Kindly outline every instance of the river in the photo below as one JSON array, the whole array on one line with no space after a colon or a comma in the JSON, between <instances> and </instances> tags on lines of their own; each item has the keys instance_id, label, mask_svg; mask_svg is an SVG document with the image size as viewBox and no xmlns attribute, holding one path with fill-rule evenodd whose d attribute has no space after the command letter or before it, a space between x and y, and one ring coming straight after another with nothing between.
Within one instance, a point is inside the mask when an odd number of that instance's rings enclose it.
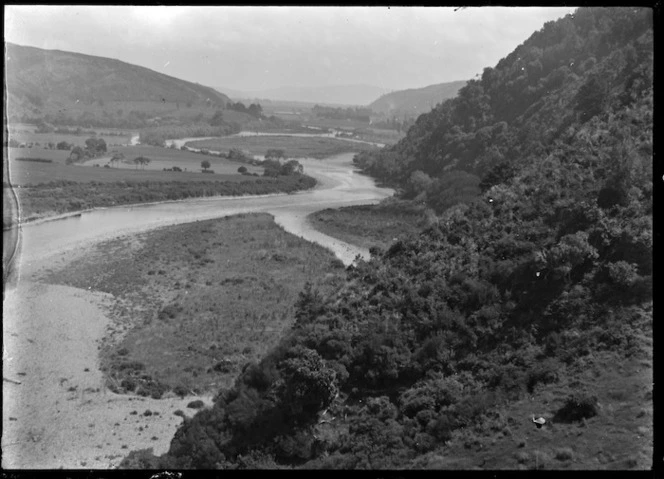
<instances>
[{"instance_id":1,"label":"river","mask_svg":"<svg viewBox=\"0 0 664 479\"><path fill-rule=\"evenodd\" d=\"M283 194L256 196L203 198L143 205L115 207L84 212L79 216L72 216L57 220L29 223L21 226L21 240L19 272L22 266L30 266L44 258L65 250L77 248L89 243L116 236L140 232L162 226L221 217L240 213L263 212L272 214L277 222L289 232L320 244L330 249L346 264L350 264L357 254L367 258L368 251L348 244L315 231L305 219L308 214L321 209L363 204L374 204L393 194L391 189L377 187L372 179L355 171L352 164L353 154L347 153L321 160L311 159L301 159L305 173L317 179L318 184L314 189L293 194Z\"/></svg>"},{"instance_id":2,"label":"river","mask_svg":"<svg viewBox=\"0 0 664 479\"><path fill-rule=\"evenodd\" d=\"M301 159L305 172L319 180L314 189L297 193L249 197L219 197L100 209L61 219L24 224L20 228L17 275L7 288L3 304L3 413L2 466L6 468L95 468L103 469L116 467L129 450L152 448L157 455L165 453L182 419L173 412L182 409L189 417L195 412L185 407L193 398L168 397L159 400L114 394L107 390L99 366L97 348L103 337L116 328L106 310L117 301L109 294L41 282L38 275L46 268L65 267L72 258L85 253L85 247L106 239L146 231L163 226L221 217L241 213L263 212L271 214L286 231L329 248L346 264L351 264L357 255L368 257L367 251L317 232L306 219L309 214L320 209L375 203L392 194L392 190L377 187L372 179L354 171L351 154L343 154L322 160ZM206 405L211 405L213 396L200 396ZM153 415L140 414L150 409Z\"/></svg>"}]
</instances>

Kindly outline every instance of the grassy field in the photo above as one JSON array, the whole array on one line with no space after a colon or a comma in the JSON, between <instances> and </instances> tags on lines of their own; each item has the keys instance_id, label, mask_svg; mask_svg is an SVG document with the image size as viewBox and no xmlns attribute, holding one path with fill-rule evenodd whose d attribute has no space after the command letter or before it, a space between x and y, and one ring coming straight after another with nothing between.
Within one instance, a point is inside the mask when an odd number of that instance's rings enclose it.
<instances>
[{"instance_id":1,"label":"grassy field","mask_svg":"<svg viewBox=\"0 0 664 479\"><path fill-rule=\"evenodd\" d=\"M404 132L400 132L393 130L370 128L363 128L355 130L354 138L371 142L381 143L388 145L396 144L400 140L406 136Z\"/></svg>"},{"instance_id":2,"label":"grassy field","mask_svg":"<svg viewBox=\"0 0 664 479\"><path fill-rule=\"evenodd\" d=\"M330 138L310 137L264 136L255 136L251 137L227 137L190 142L186 145L197 148L205 148L215 151L226 152L232 148L238 148L249 152L254 155L264 155L268 149L283 149L288 157L295 158L323 158L338 154L376 149L376 147L359 143L353 143Z\"/></svg>"},{"instance_id":3,"label":"grassy field","mask_svg":"<svg viewBox=\"0 0 664 479\"><path fill-rule=\"evenodd\" d=\"M385 249L397 238L402 235L417 232L425 221L423 211L415 207L391 201L377 205L353 206L336 209L325 209L312 214L307 218L317 230L346 242L366 248L377 247Z\"/></svg>"},{"instance_id":4,"label":"grassy field","mask_svg":"<svg viewBox=\"0 0 664 479\"><path fill-rule=\"evenodd\" d=\"M73 134L51 133L38 133L34 132L35 127L31 127L27 125L10 129L10 137L16 140L20 143L30 143L37 144L41 147L47 146L49 142L56 144L63 141L79 146L85 147L85 140L94 136L86 134L77 135ZM103 138L109 147L116 145L120 145L129 144L131 137L131 132L124 130L101 129L94 129L97 133L96 138ZM125 134L120 136L102 134L111 131ZM69 129L76 129L72 127L62 127Z\"/></svg>"},{"instance_id":5,"label":"grassy field","mask_svg":"<svg viewBox=\"0 0 664 479\"><path fill-rule=\"evenodd\" d=\"M587 358L584 364L569 371L558 371L560 381L555 384L539 385L530 397L518 400L487 418L478 426L456 432L444 451L444 456L435 451L420 458L422 468L470 469L480 467L485 469L562 470L580 469L584 470L599 469L617 470L630 469L651 469L653 456L652 340L643 342L640 353L626 360L618 354L610 352ZM592 391L599 401L599 410L596 416L578 421L569 421L555 417L555 413L562 407L568 397L580 391ZM532 423L532 415L545 417L548 421L540 430Z\"/></svg>"},{"instance_id":6,"label":"grassy field","mask_svg":"<svg viewBox=\"0 0 664 479\"><path fill-rule=\"evenodd\" d=\"M105 182L128 181L208 181L212 180L231 181L244 181L251 177L239 175L236 171L241 164L229 160L178 150L145 146L116 147L112 150L125 154L126 160L131 162L135 157L142 156L150 158L152 162L144 169L137 169L133 163L117 164L111 168L102 168L108 161L108 156L87 161L88 167L65 164L70 152L65 150L47 150L36 148L8 148L11 180L13 185L21 185L45 183L51 181L68 181L85 182L96 181ZM16 158L38 158L51 159L54 163L16 162ZM203 160L208 160L216 174L202 174L200 165ZM176 165L188 171L180 172L164 172L162 168L171 168ZM263 168L247 166L250 173L262 174ZM93 164L100 164L99 168L92 167Z\"/></svg>"},{"instance_id":7,"label":"grassy field","mask_svg":"<svg viewBox=\"0 0 664 479\"><path fill-rule=\"evenodd\" d=\"M249 173L263 174L263 168L244 164L226 159L178 149L155 147L143 145L127 146L114 148L113 150L125 155L126 161L115 166L122 168L136 169L133 159L140 156L148 157L152 161L146 166L145 170L161 171L165 168L171 168L176 165L188 172L194 172L201 173L201 161L208 160L215 175L237 175L237 169L241 166L245 166ZM102 166L109 160L105 159L98 161L94 160L86 161L86 165L98 164Z\"/></svg>"},{"instance_id":8,"label":"grassy field","mask_svg":"<svg viewBox=\"0 0 664 479\"><path fill-rule=\"evenodd\" d=\"M112 293L118 298L112 313L118 327L116 336L107 336L102 355L102 364L114 388L158 396L168 390L183 394L189 391L215 391L230 384L245 363L260 359L279 339L283 331L292 324L294 304L305 283L310 282L324 290L333 287L344 273L343 265L327 250L287 233L275 224L269 214L242 215L163 228L128 239L118 239L97 245L92 253L61 270L48 273L46 279L51 282Z\"/></svg>"}]
</instances>

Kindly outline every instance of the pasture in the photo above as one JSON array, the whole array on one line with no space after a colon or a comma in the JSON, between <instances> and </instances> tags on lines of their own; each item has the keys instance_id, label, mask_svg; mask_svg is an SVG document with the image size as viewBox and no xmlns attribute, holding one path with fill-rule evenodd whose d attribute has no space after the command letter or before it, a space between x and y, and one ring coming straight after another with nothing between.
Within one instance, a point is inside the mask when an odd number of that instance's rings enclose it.
<instances>
[{"instance_id":1,"label":"pasture","mask_svg":"<svg viewBox=\"0 0 664 479\"><path fill-rule=\"evenodd\" d=\"M91 166L98 163L101 168L107 163L113 150L125 155L125 161L114 165L113 169L127 169L149 171L163 171L163 168L170 168L177 166L188 172L201 173L201 162L205 160L209 161L211 165L210 169L214 171L215 175L206 174L207 179L213 178L218 180L217 175L237 175L237 169L244 164L226 159L178 149L155 147L144 145L136 145L113 148L108 155L102 158L92 159L85 162L84 166ZM135 165L133 159L140 156L147 157L152 161L144 167ZM250 173L256 173L262 176L263 168L250 165L244 165Z\"/></svg>"},{"instance_id":2,"label":"pasture","mask_svg":"<svg viewBox=\"0 0 664 479\"><path fill-rule=\"evenodd\" d=\"M42 150L50 143L56 144L63 141L78 146L85 147L85 140L92 137L104 139L108 147L129 144L132 135L131 131L125 130L115 130L108 128L94 129L98 133L94 136L88 133L80 134L54 133L37 133L33 130L36 128L25 125L20 128L10 128L10 138L14 139L20 143L33 144ZM119 133L119 136L104 134L110 132L115 133ZM71 130L75 127L63 127Z\"/></svg>"},{"instance_id":3,"label":"pasture","mask_svg":"<svg viewBox=\"0 0 664 479\"><path fill-rule=\"evenodd\" d=\"M9 166L9 177L13 186L32 185L54 181L96 182L141 181L208 181L212 180L227 181L243 181L253 177L240 175L236 170L242 164L225 159L178 150L145 146L113 148L124 155L130 163L118 164L110 168L102 167L108 162L111 152L106 156L85 161L88 166L76 165L65 165L70 152L66 150L47 150L36 148L8 148ZM139 156L144 156L153 160L143 169L137 168L132 159ZM208 160L216 174L201 174L201 165L202 160ZM18 162L16 158L38 158L51 159L54 163ZM248 165L247 169L252 173L262 174L263 168ZM162 168L171 168L178 165L186 172L165 172ZM98 163L100 167L92 167Z\"/></svg>"},{"instance_id":4,"label":"pasture","mask_svg":"<svg viewBox=\"0 0 664 479\"><path fill-rule=\"evenodd\" d=\"M366 144L349 142L332 138L279 136L249 136L245 137L229 136L206 140L188 142L187 146L195 148L204 148L214 151L226 152L233 148L245 150L256 156L264 156L268 149L283 149L288 158L316 158L320 159L338 154L371 150L376 150L376 147Z\"/></svg>"}]
</instances>

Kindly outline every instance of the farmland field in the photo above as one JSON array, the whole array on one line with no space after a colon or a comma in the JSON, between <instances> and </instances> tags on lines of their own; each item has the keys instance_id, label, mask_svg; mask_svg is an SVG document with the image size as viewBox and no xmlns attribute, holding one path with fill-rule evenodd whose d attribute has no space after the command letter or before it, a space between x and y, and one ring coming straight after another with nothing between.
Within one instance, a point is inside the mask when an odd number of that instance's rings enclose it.
<instances>
[{"instance_id":1,"label":"farmland field","mask_svg":"<svg viewBox=\"0 0 664 479\"><path fill-rule=\"evenodd\" d=\"M214 179L218 179L216 175L237 175L237 169L244 164L225 159L177 149L154 147L142 145L112 148L113 150L123 154L126 159L113 167L136 170L136 166L133 162L134 158L141 156L149 158L151 162L145 167L145 171L150 170L163 171L163 168L170 168L177 166L188 172L201 173L201 162L205 160L210 161L211 169L215 172ZM102 166L107 163L109 155L101 159L93 159L86 161L83 165L90 166L96 164ZM263 174L263 168L250 165L244 165L250 173ZM206 179L210 180L210 175L206 175Z\"/></svg>"},{"instance_id":2,"label":"farmland field","mask_svg":"<svg viewBox=\"0 0 664 479\"><path fill-rule=\"evenodd\" d=\"M376 147L365 144L348 142L331 138L308 137L272 136L254 136L248 137L230 136L206 140L188 142L187 146L198 148L205 148L215 151L225 152L233 148L237 148L248 151L251 155L263 156L268 149L283 149L287 157L294 158L323 158L338 154L376 149Z\"/></svg>"},{"instance_id":3,"label":"farmland field","mask_svg":"<svg viewBox=\"0 0 664 479\"><path fill-rule=\"evenodd\" d=\"M132 134L129 130L113 130L109 128L105 128L95 129L98 135L94 135L84 133L79 135L78 134L56 133L38 133L34 132L34 127L25 126L19 129L10 128L10 137L21 143L39 143L40 148L51 143L56 144L63 141L79 146L85 147L85 140L92 137L104 139L108 146L129 144ZM102 134L109 132L126 133L118 136ZM66 129L75 129L73 126Z\"/></svg>"},{"instance_id":4,"label":"farmland field","mask_svg":"<svg viewBox=\"0 0 664 479\"><path fill-rule=\"evenodd\" d=\"M9 164L11 182L14 186L43 183L53 181L66 181L87 182L91 181L110 182L131 180L136 181L208 181L212 180L229 181L241 181L251 177L239 175L237 171L240 164L229 160L178 150L145 146L116 147L113 150L124 154L130 163L119 164L109 168L102 168L108 161L110 155L86 161L85 166L64 164L70 153L66 150L48 150L36 148L8 148ZM149 157L152 161L143 169L137 169L132 160L139 156ZM16 158L36 158L51 159L54 163L16 162ZM208 160L216 174L201 174L201 165L202 160ZM180 172L164 172L162 168L171 168L176 165L188 171ZM245 165L250 173L262 174L263 168ZM92 164L99 164L101 168L93 168Z\"/></svg>"}]
</instances>

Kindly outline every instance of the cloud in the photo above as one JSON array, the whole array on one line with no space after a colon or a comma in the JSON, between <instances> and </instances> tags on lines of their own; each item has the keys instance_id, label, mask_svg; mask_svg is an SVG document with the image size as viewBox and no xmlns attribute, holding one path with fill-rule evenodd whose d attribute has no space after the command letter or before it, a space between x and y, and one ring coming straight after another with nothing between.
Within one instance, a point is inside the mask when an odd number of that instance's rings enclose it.
<instances>
[{"instance_id":1,"label":"cloud","mask_svg":"<svg viewBox=\"0 0 664 479\"><path fill-rule=\"evenodd\" d=\"M280 86L284 84L315 85L338 83L370 83L396 89L469 78L487 66L493 66L546 22L569 12L572 8L467 8L457 11L449 7L221 7L123 6L20 6L6 6L6 41L43 48L53 48L116 58L204 84L241 89L254 89Z\"/></svg>"}]
</instances>

